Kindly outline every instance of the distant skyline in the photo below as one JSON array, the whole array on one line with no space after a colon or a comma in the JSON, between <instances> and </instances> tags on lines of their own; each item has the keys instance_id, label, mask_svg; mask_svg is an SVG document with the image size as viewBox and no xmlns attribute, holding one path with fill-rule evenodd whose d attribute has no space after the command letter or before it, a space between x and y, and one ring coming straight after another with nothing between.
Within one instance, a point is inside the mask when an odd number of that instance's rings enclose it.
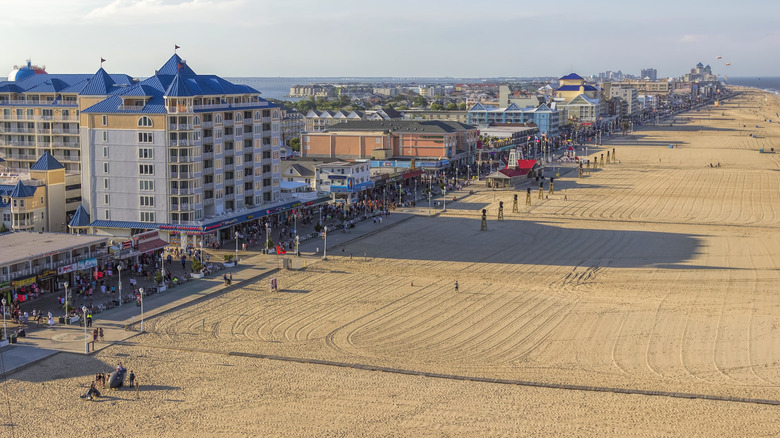
<instances>
[{"instance_id":1,"label":"distant skyline","mask_svg":"<svg viewBox=\"0 0 780 438\"><path fill-rule=\"evenodd\" d=\"M107 59L103 66L109 73L124 73L139 77L151 76L173 53L174 45L182 46L178 52L197 73L230 77L253 76L298 76L503 77L560 76L573 72L586 76L608 70L638 75L642 68L657 68L659 78L685 74L698 62L710 65L717 76L780 76L780 27L776 26L780 11L779 3L751 0L736 2L713 0L705 4L663 0L647 3L606 0L586 2L566 0L550 3L503 0L466 1L445 0L377 2L361 0L322 1L318 0L28 0L4 3L0 23L6 35L0 57L0 73L4 76L27 59L53 73L92 73L100 67L100 57Z\"/></svg>"}]
</instances>

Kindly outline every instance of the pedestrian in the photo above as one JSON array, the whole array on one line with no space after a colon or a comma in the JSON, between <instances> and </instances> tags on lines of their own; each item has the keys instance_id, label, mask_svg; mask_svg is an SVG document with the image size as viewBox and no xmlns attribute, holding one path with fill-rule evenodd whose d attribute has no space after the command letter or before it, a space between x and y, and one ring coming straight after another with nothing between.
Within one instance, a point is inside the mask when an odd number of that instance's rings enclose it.
<instances>
[{"instance_id":1,"label":"pedestrian","mask_svg":"<svg viewBox=\"0 0 780 438\"><path fill-rule=\"evenodd\" d=\"M132 387L134 386L135 376L132 370L130 370L128 376L128 382L130 387Z\"/></svg>"},{"instance_id":2,"label":"pedestrian","mask_svg":"<svg viewBox=\"0 0 780 438\"><path fill-rule=\"evenodd\" d=\"M88 312L86 316L86 319L87 327L92 327L92 317L93 319L91 312Z\"/></svg>"},{"instance_id":3,"label":"pedestrian","mask_svg":"<svg viewBox=\"0 0 780 438\"><path fill-rule=\"evenodd\" d=\"M227 274L223 274L223 278L225 286L226 285L228 285L228 279Z\"/></svg>"},{"instance_id":4,"label":"pedestrian","mask_svg":"<svg viewBox=\"0 0 780 438\"><path fill-rule=\"evenodd\" d=\"M53 328L54 322L53 317L51 312L48 312L48 322L49 328Z\"/></svg>"},{"instance_id":5,"label":"pedestrian","mask_svg":"<svg viewBox=\"0 0 780 438\"><path fill-rule=\"evenodd\" d=\"M104 342L104 333L103 328L100 328L98 329L99 337L100 342Z\"/></svg>"},{"instance_id":6,"label":"pedestrian","mask_svg":"<svg viewBox=\"0 0 780 438\"><path fill-rule=\"evenodd\" d=\"M94 329L93 332L93 346L98 339L99 333L98 329Z\"/></svg>"},{"instance_id":7,"label":"pedestrian","mask_svg":"<svg viewBox=\"0 0 780 438\"><path fill-rule=\"evenodd\" d=\"M232 284L232 273L229 273L228 276L228 284Z\"/></svg>"},{"instance_id":8,"label":"pedestrian","mask_svg":"<svg viewBox=\"0 0 780 438\"><path fill-rule=\"evenodd\" d=\"M455 290L455 292L458 292L459 291L459 287L458 282L456 279L454 286Z\"/></svg>"}]
</instances>

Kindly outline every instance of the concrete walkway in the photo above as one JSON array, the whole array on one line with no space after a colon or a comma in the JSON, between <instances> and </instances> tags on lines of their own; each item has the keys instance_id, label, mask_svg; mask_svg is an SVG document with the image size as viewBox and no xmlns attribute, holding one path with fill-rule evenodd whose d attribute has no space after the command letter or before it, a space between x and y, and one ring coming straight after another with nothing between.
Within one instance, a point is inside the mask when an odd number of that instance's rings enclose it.
<instances>
[{"instance_id":1,"label":"concrete walkway","mask_svg":"<svg viewBox=\"0 0 780 438\"><path fill-rule=\"evenodd\" d=\"M55 324L53 328L28 328L26 337L19 337L17 343L3 347L0 365L0 377L4 378L14 372L60 352L86 354L85 339L91 354L117 342L124 341L135 336L140 332L141 308L131 303L96 314L91 328L86 328L76 325ZM148 319L196 301L264 279L280 269L284 258L292 259L292 266L296 267L295 256L292 252L284 255L268 255L239 251L240 262L237 266L219 271L208 278L190 280L169 290L144 297L144 320ZM379 225L370 220L360 221L347 233L336 231L329 232L327 238L328 256L341 256L341 248L353 241L408 220L415 215L398 210L385 217ZM323 255L324 241L320 236L300 243L299 267L318 262ZM92 342L92 331L96 327L104 330L104 342ZM225 286L222 274L232 274L232 286Z\"/></svg>"}]
</instances>

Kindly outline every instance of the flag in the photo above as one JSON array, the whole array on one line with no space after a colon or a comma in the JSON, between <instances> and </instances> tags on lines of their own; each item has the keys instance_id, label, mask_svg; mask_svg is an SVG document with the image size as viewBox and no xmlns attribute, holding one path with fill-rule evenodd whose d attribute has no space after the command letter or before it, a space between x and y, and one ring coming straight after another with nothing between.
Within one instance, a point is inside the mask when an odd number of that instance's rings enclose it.
<instances>
[{"instance_id":1,"label":"flag","mask_svg":"<svg viewBox=\"0 0 780 438\"><path fill-rule=\"evenodd\" d=\"M106 61L105 59L101 57L100 60L101 68L102 66L102 64Z\"/></svg>"},{"instance_id":2,"label":"flag","mask_svg":"<svg viewBox=\"0 0 780 438\"><path fill-rule=\"evenodd\" d=\"M183 66L181 63L177 63L177 71L180 71Z\"/></svg>"},{"instance_id":3,"label":"flag","mask_svg":"<svg viewBox=\"0 0 780 438\"><path fill-rule=\"evenodd\" d=\"M181 47L177 45L176 45L175 46L175 51Z\"/></svg>"},{"instance_id":4,"label":"flag","mask_svg":"<svg viewBox=\"0 0 780 438\"><path fill-rule=\"evenodd\" d=\"M276 250L277 254L286 254L286 252L278 243L276 246Z\"/></svg>"}]
</instances>

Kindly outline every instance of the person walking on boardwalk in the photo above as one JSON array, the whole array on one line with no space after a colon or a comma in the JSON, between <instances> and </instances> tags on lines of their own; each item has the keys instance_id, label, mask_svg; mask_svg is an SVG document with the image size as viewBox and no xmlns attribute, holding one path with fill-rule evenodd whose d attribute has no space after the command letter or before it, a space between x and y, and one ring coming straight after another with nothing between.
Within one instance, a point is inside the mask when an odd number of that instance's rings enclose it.
<instances>
[{"instance_id":1,"label":"person walking on boardwalk","mask_svg":"<svg viewBox=\"0 0 780 438\"><path fill-rule=\"evenodd\" d=\"M104 342L104 334L103 329L102 327L98 329L98 334L100 342Z\"/></svg>"},{"instance_id":2,"label":"person walking on boardwalk","mask_svg":"<svg viewBox=\"0 0 780 438\"><path fill-rule=\"evenodd\" d=\"M458 282L456 279L454 286L455 292L458 292L459 290Z\"/></svg>"}]
</instances>

